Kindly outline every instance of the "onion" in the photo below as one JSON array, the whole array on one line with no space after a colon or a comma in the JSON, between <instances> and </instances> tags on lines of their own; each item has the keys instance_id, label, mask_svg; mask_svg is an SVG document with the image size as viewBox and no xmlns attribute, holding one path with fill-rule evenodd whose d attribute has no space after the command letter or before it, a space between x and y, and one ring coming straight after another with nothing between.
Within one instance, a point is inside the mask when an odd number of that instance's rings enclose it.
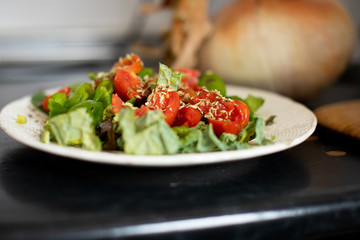
<instances>
[{"instance_id":1,"label":"onion","mask_svg":"<svg viewBox=\"0 0 360 240\"><path fill-rule=\"evenodd\" d=\"M355 43L356 33L348 14L340 4L333 0L244 0L234 2L219 12L214 20L214 31L212 35L205 43L200 51L200 67L201 71L210 70L217 73L227 82L268 89L291 97L298 100L305 100L311 97L336 80L345 69L351 57Z\"/></svg>"}]
</instances>

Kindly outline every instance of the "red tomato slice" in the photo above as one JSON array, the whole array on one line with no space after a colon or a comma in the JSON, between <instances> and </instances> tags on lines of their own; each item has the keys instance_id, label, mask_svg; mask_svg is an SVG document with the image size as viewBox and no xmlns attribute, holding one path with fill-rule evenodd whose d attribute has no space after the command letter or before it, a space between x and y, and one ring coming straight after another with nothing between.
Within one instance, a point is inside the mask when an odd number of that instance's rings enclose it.
<instances>
[{"instance_id":1,"label":"red tomato slice","mask_svg":"<svg viewBox=\"0 0 360 240\"><path fill-rule=\"evenodd\" d=\"M222 120L218 120L208 119L209 124L212 124L214 132L217 137L220 137L222 133L226 132L227 133L235 134L236 135L240 133L241 129L240 130L240 125L234 122Z\"/></svg>"},{"instance_id":2,"label":"red tomato slice","mask_svg":"<svg viewBox=\"0 0 360 240\"><path fill-rule=\"evenodd\" d=\"M153 92L149 97L148 102L148 106L151 110L155 110L156 109L162 110L165 116L165 121L171 126L173 123L178 112L180 105L180 99L178 93L175 91L168 91L165 89L161 90L161 89Z\"/></svg>"},{"instance_id":3,"label":"red tomato slice","mask_svg":"<svg viewBox=\"0 0 360 240\"><path fill-rule=\"evenodd\" d=\"M250 111L248 106L243 102L239 100L234 100L234 109L231 113L230 116L230 120L239 124L240 126L240 130L241 130L246 127L249 121L249 115Z\"/></svg>"},{"instance_id":4,"label":"red tomato slice","mask_svg":"<svg viewBox=\"0 0 360 240\"><path fill-rule=\"evenodd\" d=\"M115 62L114 68L119 68L117 67L123 68L135 73L135 74L139 74L141 71L143 67L143 63L138 55L134 54L129 54L124 58L120 58L118 62L116 64Z\"/></svg>"},{"instance_id":5,"label":"red tomato slice","mask_svg":"<svg viewBox=\"0 0 360 240\"><path fill-rule=\"evenodd\" d=\"M199 91L205 87L202 86L197 86L193 89L198 92Z\"/></svg>"},{"instance_id":6,"label":"red tomato slice","mask_svg":"<svg viewBox=\"0 0 360 240\"><path fill-rule=\"evenodd\" d=\"M143 88L143 83L139 77L133 72L129 71L130 70L120 68L116 71L116 75L114 81L114 89L115 91L123 101L127 101L133 98L134 97L141 100L143 97L141 92Z\"/></svg>"},{"instance_id":7,"label":"red tomato slice","mask_svg":"<svg viewBox=\"0 0 360 240\"><path fill-rule=\"evenodd\" d=\"M119 97L116 93L112 95L112 99L111 102L113 113L116 114L123 108L124 108L123 103L124 103L120 97Z\"/></svg>"},{"instance_id":8,"label":"red tomato slice","mask_svg":"<svg viewBox=\"0 0 360 240\"><path fill-rule=\"evenodd\" d=\"M188 87L194 90L198 83L198 77L200 76L200 72L196 70L192 69L180 68L182 69L178 69L175 71L183 73L183 76L181 82L181 87Z\"/></svg>"},{"instance_id":9,"label":"red tomato slice","mask_svg":"<svg viewBox=\"0 0 360 240\"><path fill-rule=\"evenodd\" d=\"M197 109L190 107L185 107L181 109L180 109L178 113L174 123L173 122L173 126L184 126L193 127L197 125L201 120L201 119L203 116L201 112Z\"/></svg>"},{"instance_id":10,"label":"red tomato slice","mask_svg":"<svg viewBox=\"0 0 360 240\"><path fill-rule=\"evenodd\" d=\"M126 107L122 104L124 103L119 96L116 93L112 95L112 102L111 102L113 113L116 114L122 109ZM147 107L148 106L142 105L139 109L135 109L135 116L141 116L145 114L147 112L151 110Z\"/></svg>"},{"instance_id":11,"label":"red tomato slice","mask_svg":"<svg viewBox=\"0 0 360 240\"><path fill-rule=\"evenodd\" d=\"M208 119L209 123L213 123L213 128L216 135L219 136L224 132L228 133L237 134L248 124L249 120L249 109L247 105L241 101L237 100L232 101L228 102L222 101L224 102L219 102L217 110L213 112L213 119Z\"/></svg>"},{"instance_id":12,"label":"red tomato slice","mask_svg":"<svg viewBox=\"0 0 360 240\"><path fill-rule=\"evenodd\" d=\"M179 88L178 93L181 101L185 103L186 104L191 103L189 104L194 104L197 102L195 102L197 97L196 93L193 89L189 88Z\"/></svg>"},{"instance_id":13,"label":"red tomato slice","mask_svg":"<svg viewBox=\"0 0 360 240\"><path fill-rule=\"evenodd\" d=\"M148 106L142 105L140 108L135 110L135 116L142 116L148 112L149 110L150 112L150 108L146 107Z\"/></svg>"},{"instance_id":14,"label":"red tomato slice","mask_svg":"<svg viewBox=\"0 0 360 240\"><path fill-rule=\"evenodd\" d=\"M202 88L201 90L197 92L197 95L195 99L194 97L193 104L196 104L199 108L204 114L207 114L213 103L218 101L222 101L222 97L217 93L213 91L210 91L206 89Z\"/></svg>"},{"instance_id":15,"label":"red tomato slice","mask_svg":"<svg viewBox=\"0 0 360 240\"><path fill-rule=\"evenodd\" d=\"M51 95L47 96L44 100L43 98L42 104L43 108L48 112L50 112L49 107L48 109L49 99L54 95ZM56 93L65 93L65 94L67 97L70 92L71 88L69 86L65 86L65 87L61 89Z\"/></svg>"}]
</instances>

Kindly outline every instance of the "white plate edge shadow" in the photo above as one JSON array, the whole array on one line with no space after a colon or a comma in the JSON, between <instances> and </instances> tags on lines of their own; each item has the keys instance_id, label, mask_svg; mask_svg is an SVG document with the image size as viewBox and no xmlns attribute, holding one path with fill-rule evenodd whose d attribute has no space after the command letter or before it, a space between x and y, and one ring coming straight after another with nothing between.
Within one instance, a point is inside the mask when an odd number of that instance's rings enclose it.
<instances>
[{"instance_id":1,"label":"white plate edge shadow","mask_svg":"<svg viewBox=\"0 0 360 240\"><path fill-rule=\"evenodd\" d=\"M38 150L52 154L75 159L91 162L121 165L145 167L170 167L208 164L241 160L262 156L282 151L297 146L306 140L315 130L317 123L315 115L306 107L300 103L296 102L289 98L269 91L252 88L231 85L227 85L229 95L237 95L245 98L244 94L250 94L265 98L265 104L259 111L260 115L262 110L267 110L271 113L271 106L274 107L274 103L269 102L269 98L275 100L279 103L291 106L293 110L298 110L302 113L302 117L307 117L308 123L303 126L304 130L297 136L285 141L277 141L273 144L264 146L255 146L248 149L219 152L180 154L156 156L144 155L131 155L120 152L93 152L78 148L53 144L44 144L38 139L38 128L42 127L41 123L34 123L30 118L27 124L20 124L16 123L16 114L24 115L24 110L28 115L30 110L29 108L31 96L29 95L11 102L4 106L0 113L0 127L11 137L17 141L25 145ZM36 129L37 133L33 134L23 135L22 128L26 129L32 128ZM15 110L13 106L19 106L24 109ZM276 116L274 125L276 126L278 116ZM32 124L38 124L35 128ZM291 121L288 127L291 128ZM290 134L292 130L288 130Z\"/></svg>"}]
</instances>

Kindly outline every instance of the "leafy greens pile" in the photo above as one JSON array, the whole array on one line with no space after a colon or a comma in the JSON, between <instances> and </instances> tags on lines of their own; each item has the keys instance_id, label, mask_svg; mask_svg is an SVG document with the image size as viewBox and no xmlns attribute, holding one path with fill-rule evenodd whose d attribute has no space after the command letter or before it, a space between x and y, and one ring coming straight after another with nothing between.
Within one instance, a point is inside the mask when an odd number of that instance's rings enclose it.
<instances>
[{"instance_id":1,"label":"leafy greens pile","mask_svg":"<svg viewBox=\"0 0 360 240\"><path fill-rule=\"evenodd\" d=\"M48 107L50 111L41 138L44 143L55 142L60 145L77 146L91 151L112 150L118 150L130 154L152 155L186 153L220 151L244 149L250 146L249 141L253 140L254 144L261 145L269 144L273 140L265 138L265 126L267 122L255 112L264 104L264 99L248 95L244 100L236 96L228 96L228 98L240 100L247 104L250 110L249 124L238 135L223 133L219 138L215 135L212 125L202 121L195 127L180 126L170 127L164 120L164 115L162 111L158 110L149 111L141 117L135 117L134 106L121 109L117 114L113 113L111 106L111 97L114 91L113 82L105 78L95 89L94 82L88 82L71 86L68 96L62 92L55 93L49 100ZM210 90L218 90L226 97L226 87L217 74L204 74L200 79L199 84ZM179 84L177 74L160 63L159 71L156 84L165 85L171 84L173 88L177 88ZM41 108L41 102L47 96L43 93L38 93L31 98L34 105ZM139 75L144 76L153 74L153 69L144 68ZM127 101L127 105L133 105L134 101Z\"/></svg>"}]
</instances>

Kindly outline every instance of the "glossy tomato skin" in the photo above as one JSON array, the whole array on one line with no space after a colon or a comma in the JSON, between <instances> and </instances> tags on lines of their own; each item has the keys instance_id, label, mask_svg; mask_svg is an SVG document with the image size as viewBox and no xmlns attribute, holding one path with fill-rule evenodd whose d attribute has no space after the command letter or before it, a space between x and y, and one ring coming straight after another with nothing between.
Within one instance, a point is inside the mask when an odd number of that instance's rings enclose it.
<instances>
[{"instance_id":1,"label":"glossy tomato skin","mask_svg":"<svg viewBox=\"0 0 360 240\"><path fill-rule=\"evenodd\" d=\"M210 91L204 88L201 88L199 92L198 90L196 93L197 96L193 99L193 104L196 104L203 114L205 114L209 113L210 108L213 106L213 103L218 102L222 100L222 97L217 93L213 91Z\"/></svg>"},{"instance_id":2,"label":"glossy tomato skin","mask_svg":"<svg viewBox=\"0 0 360 240\"><path fill-rule=\"evenodd\" d=\"M144 88L143 83L139 77L133 72L130 71L126 69L121 68L116 71L116 73L114 81L114 90L119 96L125 102L135 97L135 98L140 100L143 98L142 94L143 86Z\"/></svg>"},{"instance_id":3,"label":"glossy tomato skin","mask_svg":"<svg viewBox=\"0 0 360 240\"><path fill-rule=\"evenodd\" d=\"M249 117L250 111L248 106L243 102L239 100L234 100L235 106L235 107L233 111L230 116L230 120L239 124L240 126L240 130L241 130L246 127L249 121Z\"/></svg>"},{"instance_id":4,"label":"glossy tomato skin","mask_svg":"<svg viewBox=\"0 0 360 240\"><path fill-rule=\"evenodd\" d=\"M233 100L227 99L221 96L218 92L214 91L210 91L205 88L201 88L200 90L196 92L196 97L193 98L192 103L203 113L205 118L213 125L214 131L218 137L224 132L235 134L237 134L248 124L249 118L249 109L247 105L241 101L237 100Z\"/></svg>"},{"instance_id":5,"label":"glossy tomato skin","mask_svg":"<svg viewBox=\"0 0 360 240\"><path fill-rule=\"evenodd\" d=\"M113 113L116 114L122 109L126 107L126 106L123 105L124 103L119 96L116 93L112 95L112 99L111 104ZM143 105L139 108L135 109L134 114L135 112L135 116L142 116L150 110L147 106Z\"/></svg>"},{"instance_id":6,"label":"glossy tomato skin","mask_svg":"<svg viewBox=\"0 0 360 240\"><path fill-rule=\"evenodd\" d=\"M214 119L208 119L208 122L213 125L213 129L215 133L218 137L224 132L233 134L237 135L248 124L249 120L249 109L247 105L241 101L237 100L227 102L222 102L218 104L219 108L213 113Z\"/></svg>"},{"instance_id":7,"label":"glossy tomato skin","mask_svg":"<svg viewBox=\"0 0 360 240\"><path fill-rule=\"evenodd\" d=\"M183 73L183 77L182 77L180 86L185 88L189 88L194 89L197 87L198 83L198 79L200 75L200 72L196 70L187 68L181 68L176 70L176 72L180 72Z\"/></svg>"},{"instance_id":8,"label":"glossy tomato skin","mask_svg":"<svg viewBox=\"0 0 360 240\"><path fill-rule=\"evenodd\" d=\"M239 134L241 130L239 125L237 123L229 121L222 120L218 120L208 119L209 124L212 124L213 130L216 136L219 137L220 137L222 133L226 132L227 133L235 134L235 135Z\"/></svg>"},{"instance_id":9,"label":"glossy tomato skin","mask_svg":"<svg viewBox=\"0 0 360 240\"><path fill-rule=\"evenodd\" d=\"M179 88L178 92L179 94L180 100L186 104L195 104L196 102L196 97L197 97L196 93L193 89L189 88Z\"/></svg>"},{"instance_id":10,"label":"glossy tomato skin","mask_svg":"<svg viewBox=\"0 0 360 240\"><path fill-rule=\"evenodd\" d=\"M135 116L142 116L148 112L149 110L150 112L150 108L146 107L148 106L142 105L140 108L136 109L135 110Z\"/></svg>"},{"instance_id":11,"label":"glossy tomato skin","mask_svg":"<svg viewBox=\"0 0 360 240\"><path fill-rule=\"evenodd\" d=\"M48 109L49 99L54 95L51 95L47 96L47 97L43 99L42 103L42 107L48 112L50 112L49 107ZM66 96L68 96L70 92L71 88L69 86L65 86L65 87L61 89L56 93L65 93Z\"/></svg>"},{"instance_id":12,"label":"glossy tomato skin","mask_svg":"<svg viewBox=\"0 0 360 240\"><path fill-rule=\"evenodd\" d=\"M149 96L148 100L147 105L151 110L160 110L164 113L165 117L165 119L164 119L168 124L168 125L172 126L180 107L180 101L179 94L175 91L168 91L168 89L157 89Z\"/></svg>"},{"instance_id":13,"label":"glossy tomato skin","mask_svg":"<svg viewBox=\"0 0 360 240\"><path fill-rule=\"evenodd\" d=\"M129 54L124 58L120 58L118 62L116 64L115 62L114 68L122 68L127 69L127 70L136 74L139 74L141 71L143 67L143 63L138 55L134 54Z\"/></svg>"},{"instance_id":14,"label":"glossy tomato skin","mask_svg":"<svg viewBox=\"0 0 360 240\"><path fill-rule=\"evenodd\" d=\"M199 110L192 107L184 107L180 109L173 124L173 126L184 126L193 127L197 125L201 120L203 116L201 112Z\"/></svg>"},{"instance_id":15,"label":"glossy tomato skin","mask_svg":"<svg viewBox=\"0 0 360 240\"><path fill-rule=\"evenodd\" d=\"M112 107L113 113L116 114L123 108L124 108L123 103L124 103L120 97L119 97L116 93L112 95L111 103Z\"/></svg>"}]
</instances>

